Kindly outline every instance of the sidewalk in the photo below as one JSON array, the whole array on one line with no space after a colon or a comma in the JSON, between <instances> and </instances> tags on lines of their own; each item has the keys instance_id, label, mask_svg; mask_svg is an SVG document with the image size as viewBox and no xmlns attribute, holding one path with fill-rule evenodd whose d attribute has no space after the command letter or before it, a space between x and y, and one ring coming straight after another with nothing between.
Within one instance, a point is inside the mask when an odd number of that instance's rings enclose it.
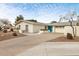
<instances>
[{"instance_id":1,"label":"sidewalk","mask_svg":"<svg viewBox=\"0 0 79 59\"><path fill-rule=\"evenodd\" d=\"M43 43L39 45L27 50L22 53L18 54L18 56L58 56L56 55L61 56L73 56L71 55L75 56L79 56L79 42L50 42L52 43L48 42L44 42L46 43Z\"/></svg>"}]
</instances>

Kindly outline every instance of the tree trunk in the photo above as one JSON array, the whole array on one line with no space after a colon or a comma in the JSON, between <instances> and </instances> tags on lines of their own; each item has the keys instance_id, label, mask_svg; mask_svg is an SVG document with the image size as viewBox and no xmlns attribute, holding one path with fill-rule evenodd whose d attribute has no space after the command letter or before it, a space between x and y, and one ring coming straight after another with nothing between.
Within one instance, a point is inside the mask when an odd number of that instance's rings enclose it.
<instances>
[{"instance_id":1,"label":"tree trunk","mask_svg":"<svg viewBox=\"0 0 79 59\"><path fill-rule=\"evenodd\" d=\"M73 33L73 37L75 37L74 27L72 26L71 25Z\"/></svg>"},{"instance_id":2,"label":"tree trunk","mask_svg":"<svg viewBox=\"0 0 79 59\"><path fill-rule=\"evenodd\" d=\"M74 27L72 23L72 21L70 21L70 26L72 27L73 37L75 37Z\"/></svg>"}]
</instances>

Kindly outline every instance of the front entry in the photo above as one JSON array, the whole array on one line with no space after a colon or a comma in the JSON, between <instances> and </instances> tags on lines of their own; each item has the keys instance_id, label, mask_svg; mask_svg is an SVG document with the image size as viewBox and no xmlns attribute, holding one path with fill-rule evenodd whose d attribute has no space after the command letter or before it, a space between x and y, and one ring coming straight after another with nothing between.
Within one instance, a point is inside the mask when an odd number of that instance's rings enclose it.
<instances>
[{"instance_id":1,"label":"front entry","mask_svg":"<svg viewBox=\"0 0 79 59\"><path fill-rule=\"evenodd\" d=\"M52 32L52 26L48 26L48 32Z\"/></svg>"},{"instance_id":2,"label":"front entry","mask_svg":"<svg viewBox=\"0 0 79 59\"><path fill-rule=\"evenodd\" d=\"M27 30L24 31L28 32L28 25L25 25L25 29Z\"/></svg>"}]
</instances>

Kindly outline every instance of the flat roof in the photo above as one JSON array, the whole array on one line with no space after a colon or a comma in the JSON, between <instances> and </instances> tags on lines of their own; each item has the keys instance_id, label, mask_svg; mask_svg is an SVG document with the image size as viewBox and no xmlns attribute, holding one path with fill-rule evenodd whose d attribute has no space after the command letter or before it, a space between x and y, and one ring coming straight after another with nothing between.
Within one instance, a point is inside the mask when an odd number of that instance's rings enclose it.
<instances>
[{"instance_id":1,"label":"flat roof","mask_svg":"<svg viewBox=\"0 0 79 59\"><path fill-rule=\"evenodd\" d=\"M22 22L23 22L36 25L40 25L51 26L70 26L70 22L60 22L49 24L51 23L44 23L38 22L34 22L26 20L21 20L17 22L16 25ZM75 21L73 23L72 21L72 25L76 26L77 24L78 22L79 24L79 22Z\"/></svg>"},{"instance_id":2,"label":"flat roof","mask_svg":"<svg viewBox=\"0 0 79 59\"><path fill-rule=\"evenodd\" d=\"M70 24L70 22L58 22L56 23L50 24L48 25L57 26L69 26ZM78 22L72 22L72 26L73 24L74 26L77 25Z\"/></svg>"}]
</instances>

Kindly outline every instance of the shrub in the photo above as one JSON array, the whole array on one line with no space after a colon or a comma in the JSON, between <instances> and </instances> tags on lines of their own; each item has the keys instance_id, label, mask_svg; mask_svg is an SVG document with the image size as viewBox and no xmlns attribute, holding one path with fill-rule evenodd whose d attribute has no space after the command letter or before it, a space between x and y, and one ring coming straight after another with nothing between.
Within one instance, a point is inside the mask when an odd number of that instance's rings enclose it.
<instances>
[{"instance_id":1,"label":"shrub","mask_svg":"<svg viewBox=\"0 0 79 59\"><path fill-rule=\"evenodd\" d=\"M7 29L4 29L3 32L6 33L7 33Z\"/></svg>"},{"instance_id":2,"label":"shrub","mask_svg":"<svg viewBox=\"0 0 79 59\"><path fill-rule=\"evenodd\" d=\"M73 37L71 33L67 33L67 39L71 39L72 41Z\"/></svg>"},{"instance_id":3,"label":"shrub","mask_svg":"<svg viewBox=\"0 0 79 59\"><path fill-rule=\"evenodd\" d=\"M2 30L1 26L0 28L0 32Z\"/></svg>"},{"instance_id":4,"label":"shrub","mask_svg":"<svg viewBox=\"0 0 79 59\"><path fill-rule=\"evenodd\" d=\"M47 31L47 29L39 29L42 31Z\"/></svg>"},{"instance_id":5,"label":"shrub","mask_svg":"<svg viewBox=\"0 0 79 59\"><path fill-rule=\"evenodd\" d=\"M17 36L17 33L15 32L11 34L14 36Z\"/></svg>"},{"instance_id":6,"label":"shrub","mask_svg":"<svg viewBox=\"0 0 79 59\"><path fill-rule=\"evenodd\" d=\"M13 28L12 28L9 30L13 32Z\"/></svg>"}]
</instances>

